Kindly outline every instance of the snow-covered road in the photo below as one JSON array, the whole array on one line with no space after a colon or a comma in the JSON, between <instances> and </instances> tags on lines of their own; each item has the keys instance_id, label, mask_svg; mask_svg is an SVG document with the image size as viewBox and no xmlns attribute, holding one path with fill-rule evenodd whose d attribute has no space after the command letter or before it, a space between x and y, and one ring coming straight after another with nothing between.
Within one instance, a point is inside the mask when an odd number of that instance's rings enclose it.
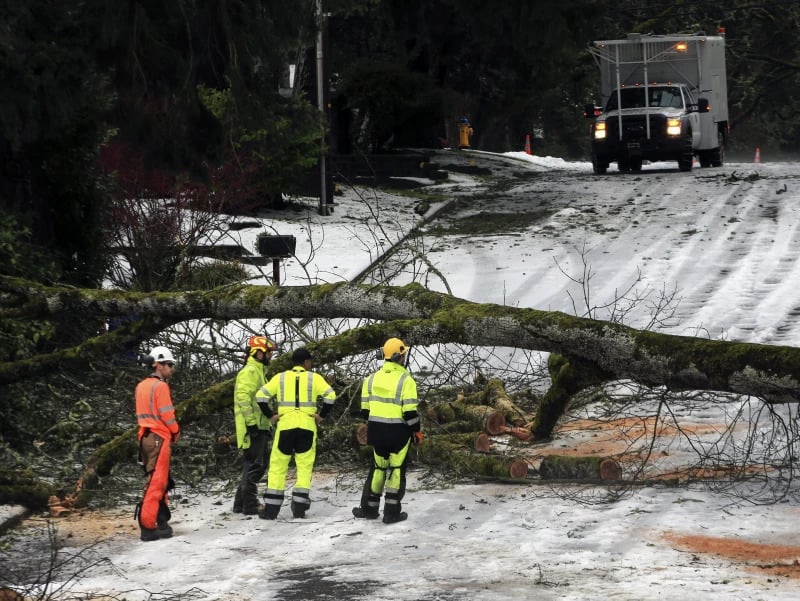
<instances>
[{"instance_id":1,"label":"snow-covered road","mask_svg":"<svg viewBox=\"0 0 800 601\"><path fill-rule=\"evenodd\" d=\"M636 286L640 296L649 289L649 302L641 302L625 319L626 324L640 328L649 321L651 305L663 291L677 292L670 332L785 345L800 345L800 297L800 166L796 163L729 164L722 168L680 172L670 165L646 166L641 173L595 176L581 163L560 165L556 170L543 161L539 171L525 172L520 167L506 168L505 190L487 195L478 193L445 217L454 227L470 216L481 216L485 222L499 215L514 215L518 227L507 233L464 232L438 239L430 258L448 278L454 295L476 301L498 303L573 313L589 307L601 307L619 297L641 276ZM590 279L586 288L567 278ZM481 157L482 163L498 164L497 159ZM608 312L600 309L595 316L607 320Z\"/></svg>"},{"instance_id":2,"label":"snow-covered road","mask_svg":"<svg viewBox=\"0 0 800 601\"><path fill-rule=\"evenodd\" d=\"M604 488L485 483L462 484L413 472L405 502L410 519L399 524L355 520L349 511L360 497L362 469L347 473L318 473L312 488L312 507L306 520L290 520L287 507L276 523L230 514L231 492L177 490L172 540L140 543L130 509L74 515L56 523L64 553L88 552L105 559L71 586L75 599L102 592L114 599L421 601L553 600L602 601L760 599L764 601L798 599L798 504L796 499L761 507L699 487L642 487L613 503L603 503ZM428 258L447 279L454 295L472 300L572 312L604 304L620 296L641 273L639 298L650 288L649 303L658 302L659 291L680 290L669 332L800 346L798 323L800 164L728 164L721 168L680 173L672 165L648 166L639 174L592 175L590 164L524 155L489 156L471 152L442 152L437 163L485 167L492 175L455 175L447 182L428 186L428 190L458 201L428 226ZM298 216L269 222L283 233L298 233L300 252L314 240L310 262L302 269L295 260L285 262L287 283L306 283L310 273L332 282L351 277L364 268L384 244L391 244L420 219L408 199L383 197L367 212L356 196L343 197L331 217ZM33 550L46 527L39 517L16 531L8 549ZM712 402L692 416L712 429L723 414ZM628 311L625 322L635 327L649 321L647 300ZM566 433L552 444L566 447L580 443L577 433ZM243 232L243 245L251 244L259 228ZM590 275L588 288L584 289L564 274L576 279ZM382 230L373 227L368 215L381 215ZM666 458L679 450L654 448ZM599 448L596 431L584 433Z\"/></svg>"}]
</instances>

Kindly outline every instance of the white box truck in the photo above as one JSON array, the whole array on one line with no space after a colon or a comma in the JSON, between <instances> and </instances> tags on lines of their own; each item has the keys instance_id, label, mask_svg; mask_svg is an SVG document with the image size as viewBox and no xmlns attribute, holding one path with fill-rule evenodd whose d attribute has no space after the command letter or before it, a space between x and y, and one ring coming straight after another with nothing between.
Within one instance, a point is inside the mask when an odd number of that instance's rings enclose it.
<instances>
[{"instance_id":1,"label":"white box truck","mask_svg":"<svg viewBox=\"0 0 800 601\"><path fill-rule=\"evenodd\" d=\"M643 161L677 161L680 171L692 170L695 155L701 167L720 166L724 163L724 153L728 132L728 114L724 35L654 35L630 34L626 39L594 41L588 48L600 69L602 106L589 105L585 109L585 116L593 120L591 127L591 151L594 174L605 174L611 162L616 162L620 171L641 171Z\"/></svg>"}]
</instances>

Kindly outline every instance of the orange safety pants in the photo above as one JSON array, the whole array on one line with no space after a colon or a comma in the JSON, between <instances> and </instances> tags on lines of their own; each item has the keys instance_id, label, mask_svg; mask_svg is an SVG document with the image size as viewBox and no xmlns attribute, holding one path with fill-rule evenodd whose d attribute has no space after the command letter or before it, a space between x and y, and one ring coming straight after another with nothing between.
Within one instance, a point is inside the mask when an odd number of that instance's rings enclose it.
<instances>
[{"instance_id":1,"label":"orange safety pants","mask_svg":"<svg viewBox=\"0 0 800 601\"><path fill-rule=\"evenodd\" d=\"M165 439L158 435L151 432L142 437L140 444L140 457L147 475L139 515L139 522L142 527L149 529L157 529L160 509L163 518L165 512L169 514L167 503L167 494L170 477L171 444L169 439Z\"/></svg>"}]
</instances>

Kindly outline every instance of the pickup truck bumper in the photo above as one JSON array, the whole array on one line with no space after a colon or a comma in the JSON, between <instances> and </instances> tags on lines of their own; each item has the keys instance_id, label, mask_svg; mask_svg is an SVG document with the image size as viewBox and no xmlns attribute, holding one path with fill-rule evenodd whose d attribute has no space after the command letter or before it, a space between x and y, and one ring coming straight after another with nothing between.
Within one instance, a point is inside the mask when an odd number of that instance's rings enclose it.
<instances>
[{"instance_id":1,"label":"pickup truck bumper","mask_svg":"<svg viewBox=\"0 0 800 601\"><path fill-rule=\"evenodd\" d=\"M651 137L649 140L645 138L592 141L592 155L602 162L614 162L620 159L638 159L654 161L663 160L677 160L686 149L686 143L682 137L672 138L665 137L655 138Z\"/></svg>"}]
</instances>

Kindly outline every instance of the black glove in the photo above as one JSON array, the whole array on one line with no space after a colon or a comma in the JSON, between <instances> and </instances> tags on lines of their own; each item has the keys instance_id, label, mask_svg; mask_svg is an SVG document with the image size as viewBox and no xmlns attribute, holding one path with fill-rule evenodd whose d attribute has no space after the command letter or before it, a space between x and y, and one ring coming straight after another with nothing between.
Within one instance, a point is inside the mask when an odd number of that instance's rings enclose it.
<instances>
[{"instance_id":1,"label":"black glove","mask_svg":"<svg viewBox=\"0 0 800 601\"><path fill-rule=\"evenodd\" d=\"M263 415L269 419L273 416L273 412L268 402L258 402L258 405Z\"/></svg>"}]
</instances>

